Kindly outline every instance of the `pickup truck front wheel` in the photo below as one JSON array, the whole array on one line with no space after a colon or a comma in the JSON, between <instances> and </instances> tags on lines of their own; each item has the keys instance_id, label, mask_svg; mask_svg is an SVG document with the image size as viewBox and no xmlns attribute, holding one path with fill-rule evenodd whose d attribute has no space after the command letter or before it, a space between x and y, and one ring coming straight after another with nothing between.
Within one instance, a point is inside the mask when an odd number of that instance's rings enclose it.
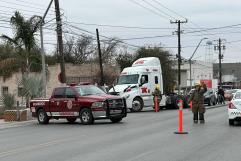
<instances>
[{"instance_id":1,"label":"pickup truck front wheel","mask_svg":"<svg viewBox=\"0 0 241 161\"><path fill-rule=\"evenodd\" d=\"M94 120L91 110L87 108L85 108L81 110L80 113L80 119L82 124L87 125L95 123L94 122Z\"/></svg>"},{"instance_id":2,"label":"pickup truck front wheel","mask_svg":"<svg viewBox=\"0 0 241 161\"><path fill-rule=\"evenodd\" d=\"M43 109L40 109L38 112L38 120L39 124L48 124L49 123L49 119L46 113Z\"/></svg>"}]
</instances>

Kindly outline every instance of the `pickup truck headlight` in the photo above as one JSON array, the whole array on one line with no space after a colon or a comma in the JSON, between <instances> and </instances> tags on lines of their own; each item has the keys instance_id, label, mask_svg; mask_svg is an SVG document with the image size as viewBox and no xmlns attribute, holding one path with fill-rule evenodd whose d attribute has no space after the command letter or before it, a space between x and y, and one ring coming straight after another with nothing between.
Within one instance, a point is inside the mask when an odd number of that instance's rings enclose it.
<instances>
[{"instance_id":1,"label":"pickup truck headlight","mask_svg":"<svg viewBox=\"0 0 241 161\"><path fill-rule=\"evenodd\" d=\"M106 107L106 103L104 102L94 102L91 107L92 108L102 108Z\"/></svg>"}]
</instances>

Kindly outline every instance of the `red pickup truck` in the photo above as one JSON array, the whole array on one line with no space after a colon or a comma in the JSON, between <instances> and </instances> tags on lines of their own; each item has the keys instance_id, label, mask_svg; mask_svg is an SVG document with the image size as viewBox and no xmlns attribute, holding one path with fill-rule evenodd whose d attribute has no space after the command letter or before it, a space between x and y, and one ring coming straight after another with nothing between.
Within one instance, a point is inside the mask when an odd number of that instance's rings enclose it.
<instances>
[{"instance_id":1,"label":"red pickup truck","mask_svg":"<svg viewBox=\"0 0 241 161\"><path fill-rule=\"evenodd\" d=\"M76 85L78 86L72 85L74 86L59 87L55 88L50 99L34 99L30 101L30 108L33 117L37 117L40 124L47 124L50 119L59 119L63 118L67 119L67 121L71 123L75 122L77 118L80 118L82 124L93 124L94 120L101 119L109 119L115 123L120 122L123 118L127 116L127 112L126 103L125 99L118 96L109 95L107 94L99 88L93 85Z\"/></svg>"}]
</instances>

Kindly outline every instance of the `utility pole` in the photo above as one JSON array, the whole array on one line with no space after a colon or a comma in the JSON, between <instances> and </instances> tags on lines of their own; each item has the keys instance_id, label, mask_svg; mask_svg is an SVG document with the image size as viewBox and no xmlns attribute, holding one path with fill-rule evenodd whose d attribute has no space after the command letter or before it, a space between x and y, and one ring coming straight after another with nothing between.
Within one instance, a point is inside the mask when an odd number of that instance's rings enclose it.
<instances>
[{"instance_id":1,"label":"utility pole","mask_svg":"<svg viewBox=\"0 0 241 161\"><path fill-rule=\"evenodd\" d=\"M214 46L214 50L218 50L219 54L219 82L220 86L218 87L222 87L222 62L221 62L223 58L222 50L224 50L227 48L225 47L227 46L223 45L223 41L224 41L226 40L220 38L217 40L215 41L218 41L218 44Z\"/></svg>"},{"instance_id":2,"label":"utility pole","mask_svg":"<svg viewBox=\"0 0 241 161\"><path fill-rule=\"evenodd\" d=\"M44 20L52 4L53 0L51 0L51 1L48 6L48 7L43 16L42 18L41 16L40 29L40 34L41 44L41 48L42 64L42 71L43 87L43 97L46 97L47 85L46 76L46 72L45 57L44 47L43 38L43 29L42 29L44 24Z\"/></svg>"},{"instance_id":3,"label":"utility pole","mask_svg":"<svg viewBox=\"0 0 241 161\"><path fill-rule=\"evenodd\" d=\"M104 84L103 68L102 63L102 55L101 50L99 37L99 33L98 29L96 29L97 39L98 46L99 60L101 78L100 85L103 86Z\"/></svg>"},{"instance_id":4,"label":"utility pole","mask_svg":"<svg viewBox=\"0 0 241 161\"><path fill-rule=\"evenodd\" d=\"M184 21L177 20L175 21L170 21L171 24L176 23L174 24L178 24L178 30L176 31L178 36L178 56L177 54L178 62L178 93L180 96L180 92L181 78L181 28L180 30L181 26L180 28L181 23L187 23L187 19Z\"/></svg>"},{"instance_id":5,"label":"utility pole","mask_svg":"<svg viewBox=\"0 0 241 161\"><path fill-rule=\"evenodd\" d=\"M62 25L60 13L59 4L59 0L54 0L55 4L56 19L57 27L57 34L58 44L59 58L60 62L61 76L60 74L61 83L66 83L66 82L65 65L63 49L63 45L62 30Z\"/></svg>"}]
</instances>

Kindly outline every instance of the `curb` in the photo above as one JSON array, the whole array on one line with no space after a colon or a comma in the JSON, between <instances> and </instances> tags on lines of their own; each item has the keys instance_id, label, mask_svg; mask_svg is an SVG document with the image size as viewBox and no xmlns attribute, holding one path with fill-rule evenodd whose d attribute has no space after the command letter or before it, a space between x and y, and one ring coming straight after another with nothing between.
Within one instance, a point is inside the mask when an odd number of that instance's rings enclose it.
<instances>
[{"instance_id":1,"label":"curb","mask_svg":"<svg viewBox=\"0 0 241 161\"><path fill-rule=\"evenodd\" d=\"M26 125L28 125L34 122L36 122L36 120L29 120L30 121L15 122L17 121L11 122L1 122L0 120L0 129L3 129L15 127L20 127Z\"/></svg>"},{"instance_id":2,"label":"curb","mask_svg":"<svg viewBox=\"0 0 241 161\"><path fill-rule=\"evenodd\" d=\"M218 104L214 106L208 106L204 107L208 110L208 109L212 109L216 108L223 107L227 106L227 104Z\"/></svg>"}]
</instances>

